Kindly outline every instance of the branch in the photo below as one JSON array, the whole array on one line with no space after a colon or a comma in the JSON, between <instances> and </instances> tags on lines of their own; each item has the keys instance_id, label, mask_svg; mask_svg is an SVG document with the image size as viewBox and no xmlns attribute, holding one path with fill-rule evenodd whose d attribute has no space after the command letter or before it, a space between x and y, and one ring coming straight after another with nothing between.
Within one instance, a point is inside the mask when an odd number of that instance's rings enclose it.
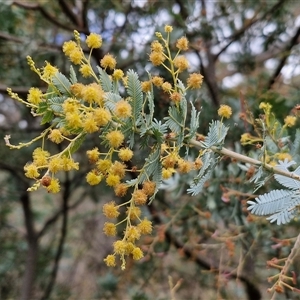
<instances>
[{"instance_id":1,"label":"branch","mask_svg":"<svg viewBox=\"0 0 300 300\"><path fill-rule=\"evenodd\" d=\"M270 80L268 85L268 89L270 89L275 82L277 78L285 64L286 61L291 53L292 48L297 44L298 44L298 39L300 35L300 27L298 27L298 29L295 34L292 38L290 42L287 46L285 50L283 50L283 53L282 58L277 67L273 75Z\"/></svg>"},{"instance_id":2,"label":"branch","mask_svg":"<svg viewBox=\"0 0 300 300\"><path fill-rule=\"evenodd\" d=\"M74 31L74 27L72 27L68 26L63 23L59 22L56 17L48 13L43 7L38 4L28 4L27 2L19 1L14 1L13 0L12 5L15 4L15 5L25 9L31 10L35 10L40 11L43 16L49 21L59 27L72 32Z\"/></svg>"},{"instance_id":3,"label":"branch","mask_svg":"<svg viewBox=\"0 0 300 300\"><path fill-rule=\"evenodd\" d=\"M241 37L245 32L245 31L258 21L267 19L269 15L275 14L274 13L278 10L279 10L286 1L287 0L280 0L259 18L253 18L250 22L245 24L242 28L238 30L229 37L230 41L222 48L221 49L218 53L214 55L214 59L216 60L230 45Z\"/></svg>"},{"instance_id":4,"label":"branch","mask_svg":"<svg viewBox=\"0 0 300 300\"><path fill-rule=\"evenodd\" d=\"M61 234L58 247L56 253L53 268L51 273L49 282L45 290L45 292L42 298L41 299L45 300L50 298L51 294L52 291L55 284L57 274L61 257L62 257L64 245L66 238L67 234L68 216L68 202L70 195L70 188L71 182L69 178L68 177L68 173L66 173L67 179L65 183L64 188L62 208L62 214L63 218L62 221Z\"/></svg>"},{"instance_id":5,"label":"branch","mask_svg":"<svg viewBox=\"0 0 300 300\"><path fill-rule=\"evenodd\" d=\"M274 166L267 164L264 163L260 161L241 154L235 152L230 150L223 147L220 150L218 147L212 146L210 149L215 152L220 154L224 156L230 157L236 160L253 165L258 166L262 166L267 170L275 174L277 174L285 176L291 178L295 180L300 181L300 176L295 175L291 172L287 172L280 169L274 168ZM199 142L195 140L191 140L189 144L194 146L199 150L203 148L200 142Z\"/></svg>"}]
</instances>

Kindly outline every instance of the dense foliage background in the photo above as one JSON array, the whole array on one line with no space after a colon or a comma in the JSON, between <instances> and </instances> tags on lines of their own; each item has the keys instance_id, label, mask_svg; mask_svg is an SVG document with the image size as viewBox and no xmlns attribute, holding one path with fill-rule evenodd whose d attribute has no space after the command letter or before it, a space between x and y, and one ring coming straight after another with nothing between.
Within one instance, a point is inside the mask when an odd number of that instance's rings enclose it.
<instances>
[{"instance_id":1,"label":"dense foliage background","mask_svg":"<svg viewBox=\"0 0 300 300\"><path fill-rule=\"evenodd\" d=\"M10 87L25 99L29 88L33 86L45 88L27 65L25 56L30 55L40 67L47 61L65 71L69 69L69 62L60 51L63 42L72 38L74 28L85 36L93 31L102 35L105 47L92 53L96 64L107 53L113 54L118 62L118 68L136 70L143 80L147 80L147 73L165 75L149 63L150 44L156 32L168 24L174 27L174 40L184 34L190 40L190 49L187 56L191 64L191 71L200 72L204 75L204 86L195 96L200 113L201 133L205 134L211 119L216 117L216 112L220 104L229 104L234 111L226 146L238 152L256 156L254 147L242 147L239 142L241 134L253 130L239 116L248 109L257 117L259 103L263 101L271 103L279 119L288 114L299 101L299 61L300 9L296 1L196 1L155 1L137 0L133 1L43 0L20 1L0 0L0 135L1 139L0 156L0 299L139 299L269 299L268 288L272 285L267 279L277 272L266 267L266 262L274 257L283 258L287 256L299 229L297 220L286 226L271 225L263 219L250 216L246 209L246 201L253 197L253 184L248 181L249 175L241 170L236 162L225 158L217 167L204 192L196 197L189 197L185 191L187 178L177 178L158 194L157 198L147 210L155 225L155 233L141 242L147 255L142 261L129 263L125 271L106 267L102 260L110 251L113 240L103 236L102 229L104 218L102 212L103 203L112 199L119 202L105 185L90 187L84 182L87 169L84 149L89 149L97 142L91 137L78 153L78 159L83 167L80 171L62 178L62 192L56 197L41 191L30 193L26 191L31 182L24 177L23 165L31 159L31 147L16 152L5 147L3 137L9 133L15 142L30 140L40 129L39 122L31 116L30 111L9 99L5 88ZM159 92L156 96L157 117L162 119L167 109L167 99ZM287 292L276 299L298 299L295 293ZM262 193L274 186L272 181L255 193ZM295 277L299 280L298 263L294 260Z\"/></svg>"}]
</instances>

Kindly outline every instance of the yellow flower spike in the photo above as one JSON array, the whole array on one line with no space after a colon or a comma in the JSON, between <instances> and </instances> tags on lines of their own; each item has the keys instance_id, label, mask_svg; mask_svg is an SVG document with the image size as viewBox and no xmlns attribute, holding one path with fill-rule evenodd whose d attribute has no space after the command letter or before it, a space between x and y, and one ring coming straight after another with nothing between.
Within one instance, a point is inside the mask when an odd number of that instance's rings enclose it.
<instances>
[{"instance_id":1,"label":"yellow flower spike","mask_svg":"<svg viewBox=\"0 0 300 300\"><path fill-rule=\"evenodd\" d=\"M173 31L173 27L169 25L166 25L164 28L165 32L167 33L171 33Z\"/></svg>"},{"instance_id":2,"label":"yellow flower spike","mask_svg":"<svg viewBox=\"0 0 300 300\"><path fill-rule=\"evenodd\" d=\"M105 235L110 236L116 236L117 232L117 229L115 224L110 222L105 222L104 224L103 231Z\"/></svg>"},{"instance_id":3,"label":"yellow flower spike","mask_svg":"<svg viewBox=\"0 0 300 300\"><path fill-rule=\"evenodd\" d=\"M48 137L48 139L57 144L60 144L64 139L64 137L59 129L52 129L49 134Z\"/></svg>"},{"instance_id":4,"label":"yellow flower spike","mask_svg":"<svg viewBox=\"0 0 300 300\"><path fill-rule=\"evenodd\" d=\"M24 166L25 176L32 179L38 178L40 176L40 172L39 174L38 169L36 165L32 163L31 164L27 164Z\"/></svg>"},{"instance_id":5,"label":"yellow flower spike","mask_svg":"<svg viewBox=\"0 0 300 300\"><path fill-rule=\"evenodd\" d=\"M121 148L119 151L118 156L121 160L126 162L131 160L131 159L133 156L133 151L131 149L127 148Z\"/></svg>"},{"instance_id":6,"label":"yellow flower spike","mask_svg":"<svg viewBox=\"0 0 300 300\"><path fill-rule=\"evenodd\" d=\"M193 73L191 74L190 74L187 80L187 86L191 88L192 89L198 89L202 86L203 80L203 76L199 73Z\"/></svg>"},{"instance_id":7,"label":"yellow flower spike","mask_svg":"<svg viewBox=\"0 0 300 300\"><path fill-rule=\"evenodd\" d=\"M117 63L115 58L110 54L106 54L100 61L100 63L101 67L105 69L109 68L110 69L114 69L116 65L116 63Z\"/></svg>"},{"instance_id":8,"label":"yellow flower spike","mask_svg":"<svg viewBox=\"0 0 300 300\"><path fill-rule=\"evenodd\" d=\"M146 218L144 218L137 226L141 233L142 234L151 234L152 232L152 222Z\"/></svg>"},{"instance_id":9,"label":"yellow flower spike","mask_svg":"<svg viewBox=\"0 0 300 300\"><path fill-rule=\"evenodd\" d=\"M173 61L174 66L178 69L178 72L182 72L188 68L189 67L189 63L187 59L185 58L187 57L181 56L177 56Z\"/></svg>"},{"instance_id":10,"label":"yellow flower spike","mask_svg":"<svg viewBox=\"0 0 300 300\"><path fill-rule=\"evenodd\" d=\"M37 105L43 101L43 93L40 89L32 87L31 87L27 96L27 101L32 104Z\"/></svg>"},{"instance_id":11,"label":"yellow flower spike","mask_svg":"<svg viewBox=\"0 0 300 300\"><path fill-rule=\"evenodd\" d=\"M96 146L95 148L91 150L87 150L86 155L87 153L88 160L89 158L90 163L96 163L99 158L100 154L99 150Z\"/></svg>"},{"instance_id":12,"label":"yellow flower spike","mask_svg":"<svg viewBox=\"0 0 300 300\"><path fill-rule=\"evenodd\" d=\"M108 218L117 218L119 216L120 212L119 213L119 208L114 201L110 201L110 202L103 205L103 214Z\"/></svg>"},{"instance_id":13,"label":"yellow flower spike","mask_svg":"<svg viewBox=\"0 0 300 300\"><path fill-rule=\"evenodd\" d=\"M122 118L126 118L132 115L132 108L130 104L126 100L122 99L116 103L114 112L117 117Z\"/></svg>"},{"instance_id":14,"label":"yellow flower spike","mask_svg":"<svg viewBox=\"0 0 300 300\"><path fill-rule=\"evenodd\" d=\"M87 35L86 42L86 43L89 48L93 48L96 49L101 47L102 45L102 37L98 34L94 33L90 33L88 37Z\"/></svg>"},{"instance_id":15,"label":"yellow flower spike","mask_svg":"<svg viewBox=\"0 0 300 300\"><path fill-rule=\"evenodd\" d=\"M89 172L88 172L86 176L86 179L87 183L93 186L94 185L96 185L100 183L103 177L103 176L99 174L94 170L93 170Z\"/></svg>"},{"instance_id":16,"label":"yellow flower spike","mask_svg":"<svg viewBox=\"0 0 300 300\"><path fill-rule=\"evenodd\" d=\"M124 141L124 136L122 132L117 130L114 130L106 134L106 138L109 144L112 148L119 148Z\"/></svg>"},{"instance_id":17,"label":"yellow flower spike","mask_svg":"<svg viewBox=\"0 0 300 300\"><path fill-rule=\"evenodd\" d=\"M284 121L284 125L288 127L293 127L295 125L297 118L294 116L289 115L285 117Z\"/></svg>"},{"instance_id":18,"label":"yellow flower spike","mask_svg":"<svg viewBox=\"0 0 300 300\"><path fill-rule=\"evenodd\" d=\"M142 205L146 204L147 200L147 196L143 190L138 189L134 191L132 195L132 199L136 205Z\"/></svg>"},{"instance_id":19,"label":"yellow flower spike","mask_svg":"<svg viewBox=\"0 0 300 300\"><path fill-rule=\"evenodd\" d=\"M106 182L108 186L114 187L120 183L120 176L111 174L109 174L106 179Z\"/></svg>"},{"instance_id":20,"label":"yellow flower spike","mask_svg":"<svg viewBox=\"0 0 300 300\"><path fill-rule=\"evenodd\" d=\"M115 259L115 255L109 254L111 255L107 255L107 256L104 260L104 261L108 267L115 267L116 265Z\"/></svg>"},{"instance_id":21,"label":"yellow flower spike","mask_svg":"<svg viewBox=\"0 0 300 300\"><path fill-rule=\"evenodd\" d=\"M156 40L152 42L151 45L151 50L154 52L163 53L164 48L162 44L158 41Z\"/></svg>"},{"instance_id":22,"label":"yellow flower spike","mask_svg":"<svg viewBox=\"0 0 300 300\"><path fill-rule=\"evenodd\" d=\"M42 78L47 81L47 80L51 80L55 74L59 71L58 68L57 68L53 66L48 62L46 60L46 64L44 68L43 69Z\"/></svg>"},{"instance_id":23,"label":"yellow flower spike","mask_svg":"<svg viewBox=\"0 0 300 300\"><path fill-rule=\"evenodd\" d=\"M68 41L64 42L62 49L65 55L68 56L69 56L72 51L76 49L78 49L78 48L77 44L73 41Z\"/></svg>"},{"instance_id":24,"label":"yellow flower spike","mask_svg":"<svg viewBox=\"0 0 300 300\"><path fill-rule=\"evenodd\" d=\"M82 75L84 78L88 78L88 77L92 76L93 71L90 65L86 64L82 64L79 70Z\"/></svg>"},{"instance_id":25,"label":"yellow flower spike","mask_svg":"<svg viewBox=\"0 0 300 300\"><path fill-rule=\"evenodd\" d=\"M52 178L50 183L51 184L46 187L46 188L49 193L58 193L60 190L60 184L58 179L56 178Z\"/></svg>"},{"instance_id":26,"label":"yellow flower spike","mask_svg":"<svg viewBox=\"0 0 300 300\"><path fill-rule=\"evenodd\" d=\"M123 197L125 196L127 192L129 187L128 186L127 184L123 183L119 183L114 186L114 191L116 196L119 197Z\"/></svg>"},{"instance_id":27,"label":"yellow flower spike","mask_svg":"<svg viewBox=\"0 0 300 300\"><path fill-rule=\"evenodd\" d=\"M162 53L158 52L151 52L149 56L149 60L151 61L154 66L158 66L162 64L165 60L166 58Z\"/></svg>"},{"instance_id":28,"label":"yellow flower spike","mask_svg":"<svg viewBox=\"0 0 300 300\"><path fill-rule=\"evenodd\" d=\"M223 117L229 119L232 114L232 110L230 106L226 105L221 105L219 109L218 110L218 115L223 118Z\"/></svg>"},{"instance_id":29,"label":"yellow flower spike","mask_svg":"<svg viewBox=\"0 0 300 300\"><path fill-rule=\"evenodd\" d=\"M112 76L114 80L121 80L123 78L124 74L124 72L122 70L118 69L114 70L114 71Z\"/></svg>"},{"instance_id":30,"label":"yellow flower spike","mask_svg":"<svg viewBox=\"0 0 300 300\"><path fill-rule=\"evenodd\" d=\"M144 257L144 255L142 251L139 247L135 247L131 253L133 257L134 260L139 260Z\"/></svg>"},{"instance_id":31,"label":"yellow flower spike","mask_svg":"<svg viewBox=\"0 0 300 300\"><path fill-rule=\"evenodd\" d=\"M189 46L188 48L188 43L189 43L187 38L186 37L183 37L179 38L176 42L176 47L180 50L184 51L188 50Z\"/></svg>"}]
</instances>

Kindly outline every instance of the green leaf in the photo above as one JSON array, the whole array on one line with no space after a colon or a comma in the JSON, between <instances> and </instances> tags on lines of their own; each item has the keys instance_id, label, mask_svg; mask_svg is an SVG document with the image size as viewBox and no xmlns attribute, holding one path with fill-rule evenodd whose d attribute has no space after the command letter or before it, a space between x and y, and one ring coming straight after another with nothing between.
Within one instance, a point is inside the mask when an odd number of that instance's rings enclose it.
<instances>
[{"instance_id":1,"label":"green leaf","mask_svg":"<svg viewBox=\"0 0 300 300\"><path fill-rule=\"evenodd\" d=\"M45 112L43 116L41 121L41 125L43 125L47 123L50 123L52 120L54 116L53 112L49 110Z\"/></svg>"},{"instance_id":2,"label":"green leaf","mask_svg":"<svg viewBox=\"0 0 300 300\"><path fill-rule=\"evenodd\" d=\"M85 139L86 134L81 134L81 136L75 140L75 141L70 148L70 153L72 154L76 152L80 147Z\"/></svg>"},{"instance_id":3,"label":"green leaf","mask_svg":"<svg viewBox=\"0 0 300 300\"><path fill-rule=\"evenodd\" d=\"M194 139L196 136L197 131L199 127L200 112L197 112L197 111L192 103L191 104L192 108L191 109L191 115L190 126L189 139Z\"/></svg>"},{"instance_id":4,"label":"green leaf","mask_svg":"<svg viewBox=\"0 0 300 300\"><path fill-rule=\"evenodd\" d=\"M137 73L130 69L127 73L128 78L127 83L127 91L131 99L130 103L132 107L133 123L136 127L139 118L142 111L143 101L143 95L142 91L141 82L139 81Z\"/></svg>"},{"instance_id":5,"label":"green leaf","mask_svg":"<svg viewBox=\"0 0 300 300\"><path fill-rule=\"evenodd\" d=\"M47 102L40 102L38 106L37 113L40 114L44 113L48 110L48 106L49 107Z\"/></svg>"},{"instance_id":6,"label":"green leaf","mask_svg":"<svg viewBox=\"0 0 300 300\"><path fill-rule=\"evenodd\" d=\"M272 215L266 219L271 221L271 223L277 221L277 225L288 223L290 220L294 218L297 212L297 207L300 203L300 195L299 191L279 190L274 190L270 192L259 196L259 197L255 198L256 202L252 201L248 201L249 206L248 209L252 214L261 215Z\"/></svg>"},{"instance_id":7,"label":"green leaf","mask_svg":"<svg viewBox=\"0 0 300 300\"><path fill-rule=\"evenodd\" d=\"M77 78L76 74L72 65L70 67L70 80L72 84L78 83L77 82Z\"/></svg>"},{"instance_id":8,"label":"green leaf","mask_svg":"<svg viewBox=\"0 0 300 300\"><path fill-rule=\"evenodd\" d=\"M222 144L227 134L229 128L224 125L223 123L218 120L217 121L213 121L210 125L208 134L207 135L203 144L206 148L209 148L213 146L220 146L220 144Z\"/></svg>"},{"instance_id":9,"label":"green leaf","mask_svg":"<svg viewBox=\"0 0 300 300\"><path fill-rule=\"evenodd\" d=\"M101 67L97 66L98 71L99 73L101 85L102 89L106 92L108 92L112 91L112 83L110 77L108 75Z\"/></svg>"},{"instance_id":10,"label":"green leaf","mask_svg":"<svg viewBox=\"0 0 300 300\"><path fill-rule=\"evenodd\" d=\"M55 86L61 93L71 95L70 89L71 85L71 83L67 78L66 76L59 72L58 72L54 75L53 79L53 83Z\"/></svg>"}]
</instances>

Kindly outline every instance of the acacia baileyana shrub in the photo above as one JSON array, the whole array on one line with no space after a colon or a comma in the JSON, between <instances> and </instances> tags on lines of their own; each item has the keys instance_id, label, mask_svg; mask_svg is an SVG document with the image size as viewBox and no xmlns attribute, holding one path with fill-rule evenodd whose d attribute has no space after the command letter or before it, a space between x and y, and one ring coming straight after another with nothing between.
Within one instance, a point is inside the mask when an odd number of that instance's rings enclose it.
<instances>
[{"instance_id":1,"label":"acacia baileyana shrub","mask_svg":"<svg viewBox=\"0 0 300 300\"><path fill-rule=\"evenodd\" d=\"M188 173L193 174L187 192L192 195L199 194L223 155L229 156L244 163L241 167L247 171L252 167L252 180L258 188L265 183L265 172L280 174L279 181L289 188L289 180L298 180L299 172L290 173L285 162L280 168L273 167L281 160L293 158L286 150L288 141L287 127L295 125L296 116L287 116L283 126L273 116L270 104L262 103L260 108L264 111L264 117L255 121L251 113L240 117L256 127L257 137L246 133L241 136L242 145L258 143L262 146L257 148L260 159L255 159L230 151L222 146L229 128L224 124L225 120L231 117L232 111L228 105L221 105L218 110L219 120L212 120L208 132L204 135L199 133L200 112L194 107L194 100L186 100L187 91L201 88L203 77L200 73L191 73L184 82L180 80L180 75L188 70L189 62L183 54L188 48L188 39L183 36L172 45L170 41L172 27L167 25L163 33L157 32L156 39L152 43L149 58L153 65L165 69L169 74L170 82L162 77L149 75L149 80L141 82L137 73L130 69L125 75L122 70L116 68L117 63L113 55L107 54L100 60L100 66L92 67L91 56L93 49L102 47L102 37L92 32L85 40L86 45L90 50L89 56L84 54L79 33L74 31L75 40L64 42L63 52L72 62L68 76L60 73L58 69L47 62L43 68L38 68L31 57L27 58L30 67L48 87L46 93L32 86L25 101L8 89L9 96L31 109L32 115L41 118L41 125L49 126L31 141L14 145L10 143L10 136L5 137L6 145L12 149L18 149L33 144L38 144L32 154L32 162L24 166L25 176L35 181L28 191L34 191L41 187L52 193L57 193L61 190L57 173L77 170L81 167L74 159L74 155L89 134L98 133L101 146L88 150L86 154L91 166L85 178L88 184L97 185L103 182L114 190L115 195L124 199L125 195L130 199L118 204L114 200L103 205L103 213L107 219L103 231L108 236L116 236L118 226L126 227L122 237L114 242L112 253L105 258L106 265L113 267L119 262L123 270L126 266L126 257L131 255L135 261L141 259L145 255L137 243L141 236L152 233L152 222L142 214L142 206L151 204L162 182L177 173L181 174ZM279 224L290 220L295 214L290 213L298 206L298 201L290 201L290 206L280 205L272 206L272 201L280 201L280 197L293 197L295 193L275 192L265 197L258 198L256 202L251 201L249 209L259 214L273 214L271 221L279 220ZM168 114L160 120L155 119L155 89L160 89L169 99ZM132 166L130 162L141 153L140 148L145 149L145 157L141 164ZM57 153L49 153L48 143L61 144L61 151ZM75 69L90 83L84 84L78 81ZM256 207L265 201L269 203L262 209ZM300 139L300 135L297 131L296 144ZM135 143L140 143L140 147L135 147ZM284 182L283 177L289 178ZM283 211L284 217L280 216Z\"/></svg>"}]
</instances>

